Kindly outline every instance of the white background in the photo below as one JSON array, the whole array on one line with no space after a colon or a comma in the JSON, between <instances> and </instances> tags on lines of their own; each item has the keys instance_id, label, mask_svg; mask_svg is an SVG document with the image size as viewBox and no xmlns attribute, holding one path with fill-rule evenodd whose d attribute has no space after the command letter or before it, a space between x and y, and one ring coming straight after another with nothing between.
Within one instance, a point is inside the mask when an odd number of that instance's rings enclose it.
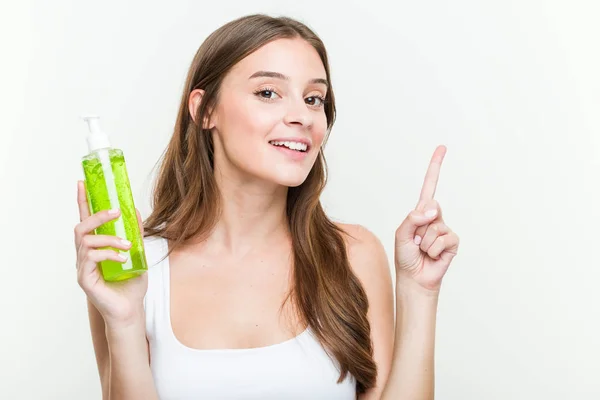
<instances>
[{"instance_id":1,"label":"white background","mask_svg":"<svg viewBox=\"0 0 600 400\"><path fill-rule=\"evenodd\" d=\"M339 113L327 150L331 179L323 200L332 218L365 225L381 238L392 261L394 229L416 203L429 158L439 143L449 147L436 194L449 225L461 236L461 249L445 280L440 304L436 348L436 398L461 400L554 399L600 399L599 255L600 201L600 7L597 1L478 0L387 2L381 0L333 2L315 1L121 1L37 1L4 2L0 11L1 62L0 147L2 270L0 277L0 397L4 399L100 399L100 392L83 294L76 282L73 228L77 222L76 181L82 178L80 159L86 152L84 113L98 113L114 145L124 150L136 202L144 217L148 216L153 167L170 137L186 73L196 49L210 32L232 19L254 12L294 16L315 29L328 47Z\"/></svg>"}]
</instances>

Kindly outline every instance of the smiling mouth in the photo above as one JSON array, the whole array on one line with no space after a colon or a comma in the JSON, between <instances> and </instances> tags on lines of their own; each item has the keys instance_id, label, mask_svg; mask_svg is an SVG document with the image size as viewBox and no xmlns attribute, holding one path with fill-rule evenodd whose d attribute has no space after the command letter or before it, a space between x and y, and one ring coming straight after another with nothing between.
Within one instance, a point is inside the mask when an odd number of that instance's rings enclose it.
<instances>
[{"instance_id":1,"label":"smiling mouth","mask_svg":"<svg viewBox=\"0 0 600 400\"><path fill-rule=\"evenodd\" d=\"M308 145L305 143L296 142L292 141L269 141L270 144L277 147L283 147L292 150L304 153L308 151Z\"/></svg>"}]
</instances>

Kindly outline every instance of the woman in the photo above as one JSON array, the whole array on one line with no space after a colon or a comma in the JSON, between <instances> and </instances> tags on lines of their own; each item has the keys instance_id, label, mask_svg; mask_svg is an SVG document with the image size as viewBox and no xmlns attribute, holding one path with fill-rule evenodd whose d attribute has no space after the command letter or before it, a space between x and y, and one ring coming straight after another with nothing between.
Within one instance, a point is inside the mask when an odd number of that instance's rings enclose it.
<instances>
[{"instance_id":1,"label":"woman","mask_svg":"<svg viewBox=\"0 0 600 400\"><path fill-rule=\"evenodd\" d=\"M399 227L396 234L396 325L394 330L393 286L385 252L375 235L360 226L331 222L318 201L326 180L322 147L335 119L335 104L326 52L321 40L307 27L294 19L252 15L228 23L210 35L197 51L188 75L173 136L166 151L155 187L152 215L144 222L144 244L150 266L148 274L120 284L105 284L95 264L103 260L119 260L118 253L99 247L130 248L116 237L92 234L96 227L121 215L102 211L90 217L82 181L77 188L81 220L74 230L78 259L78 282L87 295L91 329L104 398L117 399L432 399L436 308L441 280L457 250L458 238L443 222L439 205L433 198L445 147L439 146L432 159L418 204Z\"/></svg>"}]
</instances>

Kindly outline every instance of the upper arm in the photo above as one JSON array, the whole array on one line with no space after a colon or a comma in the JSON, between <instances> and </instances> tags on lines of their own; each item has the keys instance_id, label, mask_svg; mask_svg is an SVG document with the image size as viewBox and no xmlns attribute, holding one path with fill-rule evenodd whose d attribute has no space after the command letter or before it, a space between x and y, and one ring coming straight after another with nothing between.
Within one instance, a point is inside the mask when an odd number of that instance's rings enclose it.
<instances>
[{"instance_id":1,"label":"upper arm","mask_svg":"<svg viewBox=\"0 0 600 400\"><path fill-rule=\"evenodd\" d=\"M87 303L90 326L93 345L100 378L103 399L108 399L108 393L110 362L108 349L108 345L105 332L105 323L103 318L94 305L93 305L88 298Z\"/></svg>"},{"instance_id":2,"label":"upper arm","mask_svg":"<svg viewBox=\"0 0 600 400\"><path fill-rule=\"evenodd\" d=\"M374 360L377 366L377 377L376 386L360 396L359 400L370 400L379 399L382 393L391 368L393 352L394 330L394 302L391 272L387 256L380 240L369 230L359 225L340 224L343 230L349 234L347 241L347 248L350 265L353 271L363 286L369 303L369 307L367 316L370 324L374 356Z\"/></svg>"}]
</instances>

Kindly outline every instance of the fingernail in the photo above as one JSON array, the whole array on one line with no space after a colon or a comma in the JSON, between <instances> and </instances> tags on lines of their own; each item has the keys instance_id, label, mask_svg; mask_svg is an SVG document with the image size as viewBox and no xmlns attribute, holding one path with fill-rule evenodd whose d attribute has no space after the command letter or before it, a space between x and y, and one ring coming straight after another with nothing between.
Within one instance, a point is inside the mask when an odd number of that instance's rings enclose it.
<instances>
[{"instance_id":1,"label":"fingernail","mask_svg":"<svg viewBox=\"0 0 600 400\"><path fill-rule=\"evenodd\" d=\"M432 210L428 210L425 214L425 216L429 218L435 216L437 213L437 209L430 209Z\"/></svg>"},{"instance_id":2,"label":"fingernail","mask_svg":"<svg viewBox=\"0 0 600 400\"><path fill-rule=\"evenodd\" d=\"M417 246L418 245L421 243L422 239L419 235L416 235L414 238L414 242Z\"/></svg>"},{"instance_id":3,"label":"fingernail","mask_svg":"<svg viewBox=\"0 0 600 400\"><path fill-rule=\"evenodd\" d=\"M125 246L130 246L131 244L131 242L125 239L121 239L120 242Z\"/></svg>"},{"instance_id":4,"label":"fingernail","mask_svg":"<svg viewBox=\"0 0 600 400\"><path fill-rule=\"evenodd\" d=\"M118 258L123 261L127 261L128 258L125 256L121 254L120 255L119 253Z\"/></svg>"},{"instance_id":5,"label":"fingernail","mask_svg":"<svg viewBox=\"0 0 600 400\"><path fill-rule=\"evenodd\" d=\"M114 215L118 214L119 210L118 208L113 208L115 209L110 209L108 212L109 215Z\"/></svg>"}]
</instances>

